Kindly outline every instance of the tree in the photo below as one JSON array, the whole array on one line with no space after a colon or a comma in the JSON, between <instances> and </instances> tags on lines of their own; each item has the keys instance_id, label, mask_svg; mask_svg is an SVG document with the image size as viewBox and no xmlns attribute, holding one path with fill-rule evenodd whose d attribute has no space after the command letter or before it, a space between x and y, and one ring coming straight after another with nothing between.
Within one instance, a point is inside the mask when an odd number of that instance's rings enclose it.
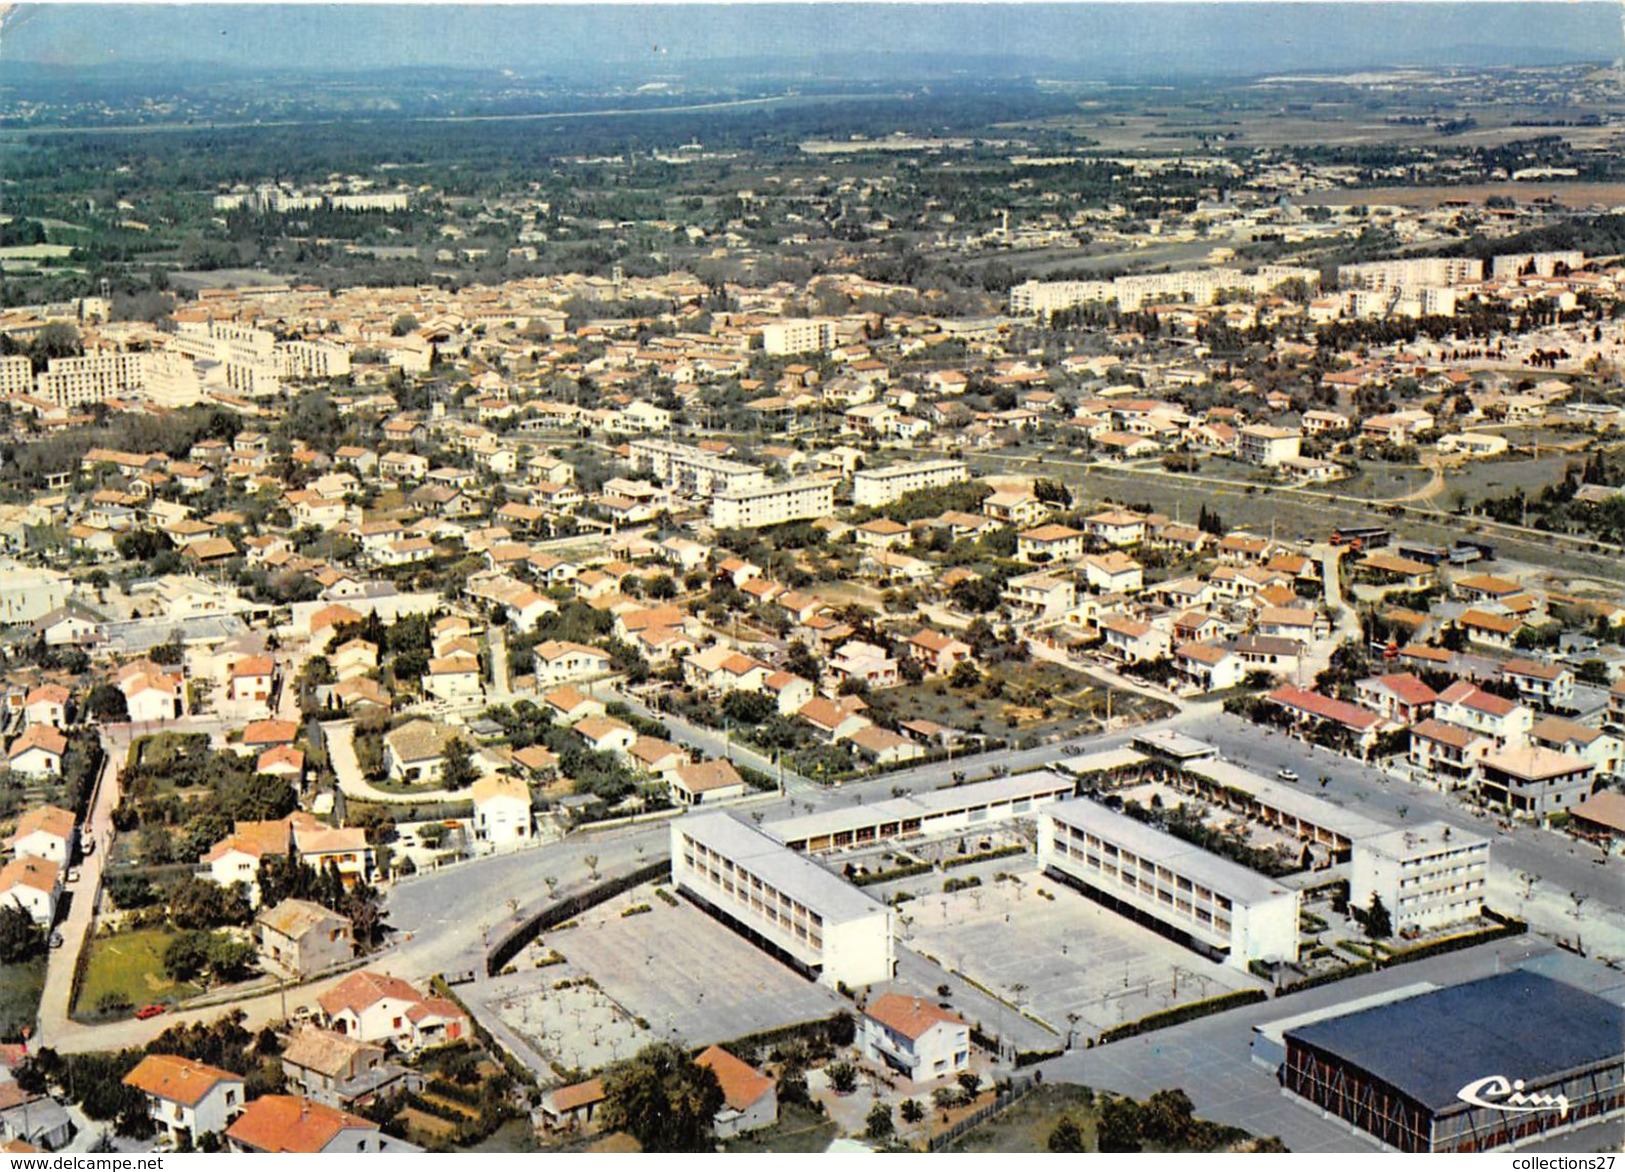
<instances>
[{"instance_id":1,"label":"tree","mask_svg":"<svg viewBox=\"0 0 1625 1172\"><path fill-rule=\"evenodd\" d=\"M974 1098L980 1092L981 1080L979 1075L972 1071L967 1070L960 1073L957 1077L957 1081L964 1092L967 1101Z\"/></svg>"},{"instance_id":2,"label":"tree","mask_svg":"<svg viewBox=\"0 0 1625 1172\"><path fill-rule=\"evenodd\" d=\"M28 353L35 372L43 372L51 359L80 356L84 353L83 340L78 329L68 322L49 322L40 328L30 345Z\"/></svg>"},{"instance_id":3,"label":"tree","mask_svg":"<svg viewBox=\"0 0 1625 1172\"><path fill-rule=\"evenodd\" d=\"M949 683L953 688L968 689L976 687L981 681L982 676L974 661L966 659L959 662L955 667L949 678Z\"/></svg>"},{"instance_id":4,"label":"tree","mask_svg":"<svg viewBox=\"0 0 1625 1172\"><path fill-rule=\"evenodd\" d=\"M837 1094L849 1094L856 1089L858 1081L858 1070L852 1063L843 1060L829 1064L824 1071L831 1087Z\"/></svg>"},{"instance_id":5,"label":"tree","mask_svg":"<svg viewBox=\"0 0 1625 1172\"><path fill-rule=\"evenodd\" d=\"M1049 1135L1046 1146L1050 1152L1061 1153L1077 1153L1086 1151L1084 1135L1078 1125L1070 1115L1063 1115Z\"/></svg>"},{"instance_id":6,"label":"tree","mask_svg":"<svg viewBox=\"0 0 1625 1172\"><path fill-rule=\"evenodd\" d=\"M444 789L458 791L468 788L479 776L479 771L473 762L471 750L461 737L453 737L446 744L442 753L441 783Z\"/></svg>"},{"instance_id":7,"label":"tree","mask_svg":"<svg viewBox=\"0 0 1625 1172\"><path fill-rule=\"evenodd\" d=\"M98 685L91 690L86 699L87 712L95 719L105 723L115 723L127 721L129 717L126 697L122 690L113 685L104 683Z\"/></svg>"},{"instance_id":8,"label":"tree","mask_svg":"<svg viewBox=\"0 0 1625 1172\"><path fill-rule=\"evenodd\" d=\"M30 913L17 904L9 903L0 907L0 963L13 964L23 961L34 955L44 942L44 931L35 923Z\"/></svg>"},{"instance_id":9,"label":"tree","mask_svg":"<svg viewBox=\"0 0 1625 1172\"><path fill-rule=\"evenodd\" d=\"M776 702L766 694L741 690L728 692L721 705L723 714L729 719L739 724L758 725L778 713Z\"/></svg>"},{"instance_id":10,"label":"tree","mask_svg":"<svg viewBox=\"0 0 1625 1172\"><path fill-rule=\"evenodd\" d=\"M819 682L822 669L819 659L802 641L796 640L790 643L786 650L784 662L784 669L815 684Z\"/></svg>"},{"instance_id":11,"label":"tree","mask_svg":"<svg viewBox=\"0 0 1625 1172\"><path fill-rule=\"evenodd\" d=\"M1140 1151L1140 1107L1133 1100L1114 1096L1108 1099L1101 1105L1097 1127L1097 1149L1103 1153Z\"/></svg>"},{"instance_id":12,"label":"tree","mask_svg":"<svg viewBox=\"0 0 1625 1172\"><path fill-rule=\"evenodd\" d=\"M1364 918L1364 929L1368 938L1375 940L1387 938L1392 935L1392 924L1390 914L1377 893L1373 892L1372 897Z\"/></svg>"},{"instance_id":13,"label":"tree","mask_svg":"<svg viewBox=\"0 0 1625 1172\"><path fill-rule=\"evenodd\" d=\"M995 610L1002 600L1002 592L997 582L990 579L977 577L964 579L954 584L950 591L950 597L955 607L964 612L974 614L984 614Z\"/></svg>"},{"instance_id":14,"label":"tree","mask_svg":"<svg viewBox=\"0 0 1625 1172\"><path fill-rule=\"evenodd\" d=\"M647 1046L631 1059L613 1066L603 1077L604 1101L600 1115L603 1130L629 1132L649 1152L697 1152L713 1150L713 1118L724 1102L723 1093L714 1072L696 1064L682 1048L665 1041Z\"/></svg>"},{"instance_id":15,"label":"tree","mask_svg":"<svg viewBox=\"0 0 1625 1172\"><path fill-rule=\"evenodd\" d=\"M166 947L162 959L165 971L176 982L191 982L203 973L209 964L210 933L202 931L188 931L174 937Z\"/></svg>"},{"instance_id":16,"label":"tree","mask_svg":"<svg viewBox=\"0 0 1625 1172\"><path fill-rule=\"evenodd\" d=\"M855 1041L857 1028L855 1019L851 1013L843 1009L837 1011L831 1016L826 1025L826 1035L831 1045L840 1048L852 1045Z\"/></svg>"},{"instance_id":17,"label":"tree","mask_svg":"<svg viewBox=\"0 0 1625 1172\"><path fill-rule=\"evenodd\" d=\"M1159 1090L1147 1099L1141 1113L1140 1128L1143 1138L1166 1147L1182 1147L1187 1145L1191 1137L1194 1123L1192 1102L1180 1088Z\"/></svg>"},{"instance_id":18,"label":"tree","mask_svg":"<svg viewBox=\"0 0 1625 1172\"><path fill-rule=\"evenodd\" d=\"M918 1100L910 1098L902 1103L899 1110L901 1117L905 1123L916 1124L922 1121L926 1115L926 1109Z\"/></svg>"},{"instance_id":19,"label":"tree","mask_svg":"<svg viewBox=\"0 0 1625 1172\"><path fill-rule=\"evenodd\" d=\"M895 1134L895 1125L891 1105L877 1101L871 1108L866 1118L866 1137L875 1140L885 1140Z\"/></svg>"}]
</instances>

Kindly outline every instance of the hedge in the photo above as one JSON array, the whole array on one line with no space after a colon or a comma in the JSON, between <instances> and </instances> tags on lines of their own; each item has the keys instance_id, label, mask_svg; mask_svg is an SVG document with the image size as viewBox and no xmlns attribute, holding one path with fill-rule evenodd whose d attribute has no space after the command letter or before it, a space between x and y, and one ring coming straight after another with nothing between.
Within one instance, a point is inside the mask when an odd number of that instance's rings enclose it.
<instances>
[{"instance_id":1,"label":"hedge","mask_svg":"<svg viewBox=\"0 0 1625 1172\"><path fill-rule=\"evenodd\" d=\"M1399 951L1392 952L1383 963L1384 967L1408 963L1522 934L1527 931L1527 924L1522 921L1498 922L1496 927L1475 932L1460 934Z\"/></svg>"},{"instance_id":2,"label":"hedge","mask_svg":"<svg viewBox=\"0 0 1625 1172\"><path fill-rule=\"evenodd\" d=\"M1104 1031L1099 1038L1099 1044L1105 1044L1177 1025L1242 1006L1268 1000L1268 994L1258 988L1233 991L1219 996L1158 1012L1132 1022L1125 1023Z\"/></svg>"},{"instance_id":3,"label":"hedge","mask_svg":"<svg viewBox=\"0 0 1625 1172\"><path fill-rule=\"evenodd\" d=\"M923 862L915 862L885 871L868 873L851 877L849 881L855 886L862 887L928 873L934 870L934 864Z\"/></svg>"},{"instance_id":4,"label":"hedge","mask_svg":"<svg viewBox=\"0 0 1625 1172\"><path fill-rule=\"evenodd\" d=\"M1029 849L1024 845L1011 844L1007 846L987 851L961 856L953 856L944 860L942 865L945 870L991 860L1027 853Z\"/></svg>"},{"instance_id":5,"label":"hedge","mask_svg":"<svg viewBox=\"0 0 1625 1172\"><path fill-rule=\"evenodd\" d=\"M610 880L549 905L517 927L494 946L488 955L486 963L488 977L498 975L504 966L543 932L578 916L585 911L641 884L664 879L669 882L670 860L662 859Z\"/></svg>"},{"instance_id":6,"label":"hedge","mask_svg":"<svg viewBox=\"0 0 1625 1172\"><path fill-rule=\"evenodd\" d=\"M1334 971L1309 977L1277 989L1276 996L1283 996L1333 983L1374 971L1377 966L1373 961L1365 960Z\"/></svg>"}]
</instances>

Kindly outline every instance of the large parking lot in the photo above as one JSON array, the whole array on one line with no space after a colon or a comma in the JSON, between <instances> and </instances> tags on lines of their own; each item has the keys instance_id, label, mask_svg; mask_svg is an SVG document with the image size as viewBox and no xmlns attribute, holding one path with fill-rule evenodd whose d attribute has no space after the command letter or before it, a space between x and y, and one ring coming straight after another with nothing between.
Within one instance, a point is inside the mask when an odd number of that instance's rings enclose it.
<instances>
[{"instance_id":1,"label":"large parking lot","mask_svg":"<svg viewBox=\"0 0 1625 1172\"><path fill-rule=\"evenodd\" d=\"M702 1046L789 1024L826 1017L847 1004L832 991L805 978L681 898L672 906L647 885L620 896L584 914L572 928L549 931L514 961L517 972L494 981L501 994L490 998L508 1026L523 1034L548 1057L571 1067L622 1057L654 1038L675 1038L689 1046ZM589 994L573 983L589 977L597 986ZM555 954L566 960L538 968L537 961ZM646 906L649 911L625 916L627 909Z\"/></svg>"},{"instance_id":2,"label":"large parking lot","mask_svg":"<svg viewBox=\"0 0 1625 1172\"><path fill-rule=\"evenodd\" d=\"M1062 1037L1073 1028L1079 1041L1102 1030L1176 1005L1264 984L1243 971L1216 963L1119 916L1028 866L1011 879L952 894L928 894L903 905L909 946L966 975L1053 1027Z\"/></svg>"}]
</instances>

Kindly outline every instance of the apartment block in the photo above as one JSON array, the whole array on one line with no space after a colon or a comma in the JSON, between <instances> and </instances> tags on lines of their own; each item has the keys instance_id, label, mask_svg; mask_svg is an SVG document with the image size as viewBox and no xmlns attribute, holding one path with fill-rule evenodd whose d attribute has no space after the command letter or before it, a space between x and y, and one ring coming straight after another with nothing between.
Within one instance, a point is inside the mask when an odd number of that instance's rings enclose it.
<instances>
[{"instance_id":1,"label":"apartment block","mask_svg":"<svg viewBox=\"0 0 1625 1172\"><path fill-rule=\"evenodd\" d=\"M834 483L828 480L803 478L717 493L712 497L711 524L717 529L766 527L798 520L809 520L832 515L834 508Z\"/></svg>"},{"instance_id":2,"label":"apartment block","mask_svg":"<svg viewBox=\"0 0 1625 1172\"><path fill-rule=\"evenodd\" d=\"M1398 829L1357 842L1354 847L1350 881L1350 905L1366 908L1375 894L1389 912L1395 932L1410 928L1425 930L1476 918L1482 911L1489 867L1490 843L1486 838L1441 822L1428 822L1412 828Z\"/></svg>"},{"instance_id":3,"label":"apartment block","mask_svg":"<svg viewBox=\"0 0 1625 1172\"><path fill-rule=\"evenodd\" d=\"M853 504L862 508L888 504L909 493L965 481L970 478L969 469L962 461L941 460L888 466L884 468L860 470L853 475Z\"/></svg>"},{"instance_id":4,"label":"apartment block","mask_svg":"<svg viewBox=\"0 0 1625 1172\"><path fill-rule=\"evenodd\" d=\"M1244 969L1251 960L1293 960L1297 956L1299 893L1247 869L1087 799L1047 805L1039 819L1039 862L1046 870L1106 900L1158 921L1170 935L1205 955Z\"/></svg>"},{"instance_id":5,"label":"apartment block","mask_svg":"<svg viewBox=\"0 0 1625 1172\"><path fill-rule=\"evenodd\" d=\"M758 944L824 984L854 987L890 980L894 974L893 912L836 875L727 813L713 813L686 817L671 824L673 882L678 889L717 914Z\"/></svg>"}]
</instances>

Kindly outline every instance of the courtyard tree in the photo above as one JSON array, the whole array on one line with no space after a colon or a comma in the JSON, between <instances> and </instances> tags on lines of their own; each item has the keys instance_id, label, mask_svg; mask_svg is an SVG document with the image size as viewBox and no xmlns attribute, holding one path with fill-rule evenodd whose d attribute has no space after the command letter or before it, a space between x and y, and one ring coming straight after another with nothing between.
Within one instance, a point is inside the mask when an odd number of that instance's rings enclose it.
<instances>
[{"instance_id":1,"label":"courtyard tree","mask_svg":"<svg viewBox=\"0 0 1625 1172\"><path fill-rule=\"evenodd\" d=\"M627 1131L649 1152L696 1152L713 1150L713 1118L724 1102L723 1093L714 1072L695 1063L683 1048L663 1041L643 1048L636 1056L611 1068L603 1077L604 1101L600 1116L604 1131Z\"/></svg>"}]
</instances>

